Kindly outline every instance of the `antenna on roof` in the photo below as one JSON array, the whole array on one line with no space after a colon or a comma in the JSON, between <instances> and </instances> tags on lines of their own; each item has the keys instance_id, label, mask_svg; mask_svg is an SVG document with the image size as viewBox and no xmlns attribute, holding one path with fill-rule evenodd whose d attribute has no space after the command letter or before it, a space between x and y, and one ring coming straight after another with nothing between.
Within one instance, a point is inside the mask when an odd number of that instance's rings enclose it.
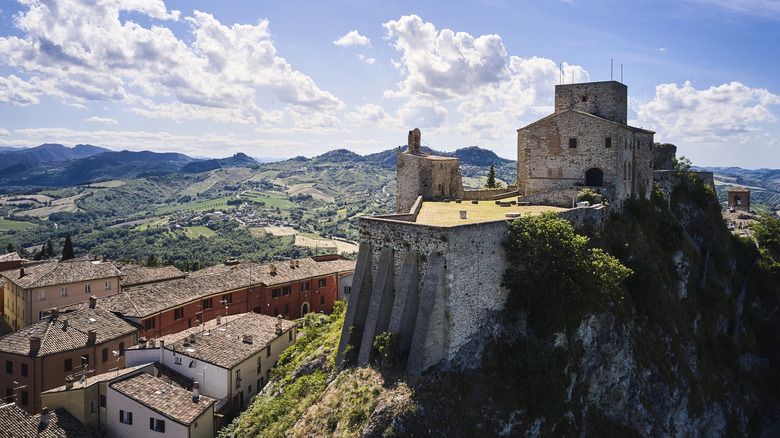
<instances>
[{"instance_id":1,"label":"antenna on roof","mask_svg":"<svg viewBox=\"0 0 780 438\"><path fill-rule=\"evenodd\" d=\"M621 83L623 83L623 65L621 62Z\"/></svg>"},{"instance_id":2,"label":"antenna on roof","mask_svg":"<svg viewBox=\"0 0 780 438\"><path fill-rule=\"evenodd\" d=\"M563 85L563 74L562 63L559 63L559 72L560 70L559 84Z\"/></svg>"},{"instance_id":3,"label":"antenna on roof","mask_svg":"<svg viewBox=\"0 0 780 438\"><path fill-rule=\"evenodd\" d=\"M613 79L613 58L611 58L610 61L610 81L614 80Z\"/></svg>"}]
</instances>

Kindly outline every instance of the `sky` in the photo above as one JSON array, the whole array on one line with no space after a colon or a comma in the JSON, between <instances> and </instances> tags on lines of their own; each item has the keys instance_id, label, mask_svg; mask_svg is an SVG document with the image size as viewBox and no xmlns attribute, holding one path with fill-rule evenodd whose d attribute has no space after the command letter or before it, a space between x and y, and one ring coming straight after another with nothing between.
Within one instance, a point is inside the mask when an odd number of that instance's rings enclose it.
<instances>
[{"instance_id":1,"label":"sky","mask_svg":"<svg viewBox=\"0 0 780 438\"><path fill-rule=\"evenodd\" d=\"M483 0L414 1L334 0L297 1L235 0L5 0L0 3L0 146L31 147L45 143L90 144L116 150L179 152L198 157L225 157L241 151L253 157L312 157L340 147L365 155L406 144L408 130L421 128L423 145L442 151L477 145L516 160L516 130L553 112L554 85L562 83L617 80L629 86L629 125L656 131L655 142L672 143L697 166L737 166L745 168L780 168L780 0L557 0L535 1Z\"/></svg>"}]
</instances>

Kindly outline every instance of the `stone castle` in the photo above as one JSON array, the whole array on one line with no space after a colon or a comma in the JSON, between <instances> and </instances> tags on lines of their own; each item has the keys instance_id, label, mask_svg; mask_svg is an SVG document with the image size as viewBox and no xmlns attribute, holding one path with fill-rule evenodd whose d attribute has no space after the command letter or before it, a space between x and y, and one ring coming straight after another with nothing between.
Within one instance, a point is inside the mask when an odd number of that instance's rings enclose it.
<instances>
[{"instance_id":1,"label":"stone castle","mask_svg":"<svg viewBox=\"0 0 780 438\"><path fill-rule=\"evenodd\" d=\"M387 332L399 335L401 355L408 358L406 368L411 374L418 374L432 367L470 367L478 364L481 340L487 337L494 317L503 307L508 291L500 285L507 266L502 243L507 235L507 218L522 214L503 209L501 215L485 220L469 221L448 225L422 219L421 210L433 203L453 209L445 212L466 219L467 209L478 207L479 202L517 208L521 205L541 205L566 207L557 213L577 225L587 222L599 226L606 210L603 205L571 209L579 191L590 187L617 208L630 197L650 197L654 175L653 162L665 163L667 175L663 180L669 182L674 148L654 148L653 132L627 125L627 87L617 81L556 86L555 113L518 130L518 152L517 185L498 190L463 190L458 159L427 154L420 149L421 134L418 129L409 132L407 149L397 151L397 214L361 218L359 253L336 363L343 364L349 342L353 342L359 367L368 364L376 335Z\"/></svg>"}]
</instances>

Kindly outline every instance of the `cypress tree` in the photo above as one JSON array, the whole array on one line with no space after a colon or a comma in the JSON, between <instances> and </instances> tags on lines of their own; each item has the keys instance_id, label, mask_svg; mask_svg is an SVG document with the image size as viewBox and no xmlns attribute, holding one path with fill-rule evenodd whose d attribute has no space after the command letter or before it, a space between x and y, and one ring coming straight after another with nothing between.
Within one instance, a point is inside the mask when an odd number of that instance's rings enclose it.
<instances>
[{"instance_id":1,"label":"cypress tree","mask_svg":"<svg viewBox=\"0 0 780 438\"><path fill-rule=\"evenodd\" d=\"M52 258L55 256L51 239L49 239L45 247L45 250L42 249L42 256L45 258Z\"/></svg>"},{"instance_id":2,"label":"cypress tree","mask_svg":"<svg viewBox=\"0 0 780 438\"><path fill-rule=\"evenodd\" d=\"M69 231L66 235L65 242L63 247L62 260L66 260L75 258L75 254Z\"/></svg>"},{"instance_id":3,"label":"cypress tree","mask_svg":"<svg viewBox=\"0 0 780 438\"><path fill-rule=\"evenodd\" d=\"M496 188L495 175L494 165L492 163L487 177L486 189L487 188Z\"/></svg>"}]
</instances>

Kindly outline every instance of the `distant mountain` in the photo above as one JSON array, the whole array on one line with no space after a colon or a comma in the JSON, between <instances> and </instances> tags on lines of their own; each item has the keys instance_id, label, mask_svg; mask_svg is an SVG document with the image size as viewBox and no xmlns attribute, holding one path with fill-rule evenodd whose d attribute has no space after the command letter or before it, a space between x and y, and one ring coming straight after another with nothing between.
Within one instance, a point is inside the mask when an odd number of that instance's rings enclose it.
<instances>
[{"instance_id":1,"label":"distant mountain","mask_svg":"<svg viewBox=\"0 0 780 438\"><path fill-rule=\"evenodd\" d=\"M36 147L24 149L0 150L0 161L3 167L12 166L19 163L25 162L30 164L63 161L78 159L83 158L110 151L109 149L89 145L79 144L72 148L66 147L60 144L44 144Z\"/></svg>"},{"instance_id":2,"label":"distant mountain","mask_svg":"<svg viewBox=\"0 0 780 438\"><path fill-rule=\"evenodd\" d=\"M258 163L263 164L279 162L287 160L287 158L264 157L263 157L253 157Z\"/></svg>"},{"instance_id":3,"label":"distant mountain","mask_svg":"<svg viewBox=\"0 0 780 438\"><path fill-rule=\"evenodd\" d=\"M492 151L475 146L458 149L453 152L444 152L432 150L429 152L434 155L458 158L461 165L474 166L489 166L493 164L500 166L504 164L511 163L512 161L498 156ZM366 161L378 165L395 167L397 163L397 148L384 151L364 156Z\"/></svg>"},{"instance_id":4,"label":"distant mountain","mask_svg":"<svg viewBox=\"0 0 780 438\"><path fill-rule=\"evenodd\" d=\"M256 160L243 153L237 153L231 157L220 159L212 159L189 163L183 166L180 170L183 173L199 173L222 168L226 168L245 167L258 164Z\"/></svg>"},{"instance_id":5,"label":"distant mountain","mask_svg":"<svg viewBox=\"0 0 780 438\"><path fill-rule=\"evenodd\" d=\"M320 155L313 158L313 160L324 161L349 161L360 162L365 161L365 157L364 157L346 149L337 149L325 153Z\"/></svg>"},{"instance_id":6,"label":"distant mountain","mask_svg":"<svg viewBox=\"0 0 780 438\"><path fill-rule=\"evenodd\" d=\"M195 160L180 153L157 153L146 151L137 152L125 151L118 152L108 151L82 158L65 161L31 163L26 161L18 163L0 170L0 186L7 187L58 187L69 186L97 180L133 178L143 174L154 173L169 173L176 172L186 164Z\"/></svg>"}]
</instances>

